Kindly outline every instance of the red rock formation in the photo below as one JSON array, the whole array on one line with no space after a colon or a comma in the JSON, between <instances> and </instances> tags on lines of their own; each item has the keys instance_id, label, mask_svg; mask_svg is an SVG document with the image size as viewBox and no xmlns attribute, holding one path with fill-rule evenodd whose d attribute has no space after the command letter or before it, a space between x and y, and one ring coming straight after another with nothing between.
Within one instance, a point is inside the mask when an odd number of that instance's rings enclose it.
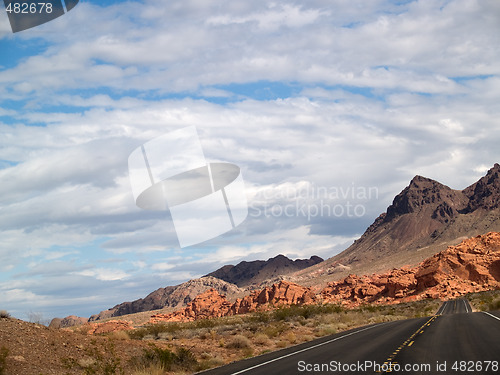
<instances>
[{"instance_id":1,"label":"red rock formation","mask_svg":"<svg viewBox=\"0 0 500 375\"><path fill-rule=\"evenodd\" d=\"M230 315L231 307L231 303L227 301L225 296L220 294L215 289L211 288L193 299L184 309L168 314L156 314L151 317L151 323L156 323L164 321L174 322L179 321L193 321L199 319L214 317L220 317Z\"/></svg>"},{"instance_id":2,"label":"red rock formation","mask_svg":"<svg viewBox=\"0 0 500 375\"><path fill-rule=\"evenodd\" d=\"M317 298L310 288L303 287L293 283L282 281L278 284L275 284L260 291L256 291L246 297L239 299L233 304L226 300L225 296L219 294L216 290L212 289L199 295L184 309L168 314L156 314L151 317L150 323L184 321L191 321L208 318L227 316L246 313L259 310L267 310L273 307L296 304L301 305L315 302Z\"/></svg>"},{"instance_id":3,"label":"red rock formation","mask_svg":"<svg viewBox=\"0 0 500 375\"><path fill-rule=\"evenodd\" d=\"M330 283L321 293L323 301L351 305L357 305L361 303L390 303L396 301L406 301L424 298L449 298L472 292L476 292L500 287L500 233L492 232L485 235L475 237L464 241L456 246L452 246L428 259L415 268L404 267L400 269L395 269L385 274L380 275L362 276L350 275L341 281Z\"/></svg>"},{"instance_id":4,"label":"red rock formation","mask_svg":"<svg viewBox=\"0 0 500 375\"><path fill-rule=\"evenodd\" d=\"M294 305L299 305L312 303L317 300L316 295L312 292L310 288L303 287L299 285L284 281L282 281L278 284L274 284L259 291L255 291L251 295L247 296L242 299L237 299L232 308L233 314L241 314L259 310L263 310L268 309L273 306Z\"/></svg>"},{"instance_id":5,"label":"red rock formation","mask_svg":"<svg viewBox=\"0 0 500 375\"><path fill-rule=\"evenodd\" d=\"M186 321L248 313L253 311L266 310L281 306L309 304L320 301L354 306L364 303L390 303L416 300L426 298L451 298L471 292L476 292L500 287L500 233L492 232L463 241L458 246L452 246L428 259L415 268L406 266L386 273L363 276L350 275L339 281L331 283L321 291L320 298L313 293L312 289L284 281L254 292L232 304L222 295L213 289L199 295L184 309L170 314L156 314L151 317L151 323L180 321Z\"/></svg>"}]
</instances>

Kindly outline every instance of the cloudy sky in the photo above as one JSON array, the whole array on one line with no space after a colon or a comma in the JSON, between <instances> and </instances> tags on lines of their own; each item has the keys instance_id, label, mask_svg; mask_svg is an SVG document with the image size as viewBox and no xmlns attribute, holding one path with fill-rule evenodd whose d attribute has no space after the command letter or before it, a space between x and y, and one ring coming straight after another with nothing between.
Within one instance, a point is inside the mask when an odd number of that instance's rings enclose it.
<instances>
[{"instance_id":1,"label":"cloudy sky","mask_svg":"<svg viewBox=\"0 0 500 375\"><path fill-rule=\"evenodd\" d=\"M293 258L334 255L352 243L417 173L432 178L459 190L478 180L499 158L500 133L500 4L497 0L411 1L356 0L262 1L191 0L87 1L52 22L13 34L5 11L0 14L0 308L26 320L34 311L47 318L76 314L85 317L124 301L137 299L162 286L173 285L243 260L266 259L281 253ZM191 125L195 125L207 160L232 162L241 168L249 207L249 217L233 231L203 243L181 249L169 212L143 210L135 205L126 161L133 150L156 137Z\"/></svg>"}]
</instances>

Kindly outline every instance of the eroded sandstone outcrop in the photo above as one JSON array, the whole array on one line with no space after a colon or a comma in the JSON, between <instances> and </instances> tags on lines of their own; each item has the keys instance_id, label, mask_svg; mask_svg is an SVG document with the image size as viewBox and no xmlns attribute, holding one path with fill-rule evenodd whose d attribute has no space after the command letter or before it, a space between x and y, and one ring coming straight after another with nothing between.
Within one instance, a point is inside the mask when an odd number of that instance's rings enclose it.
<instances>
[{"instance_id":1,"label":"eroded sandstone outcrop","mask_svg":"<svg viewBox=\"0 0 500 375\"><path fill-rule=\"evenodd\" d=\"M191 321L208 318L228 316L262 310L267 310L274 307L293 305L299 305L317 302L317 297L309 288L285 281L281 282L252 293L244 298L238 299L233 303L228 302L226 297L218 293L215 289L211 289L201 294L195 298L183 309L169 314L156 314L151 317L150 323L184 321Z\"/></svg>"},{"instance_id":2,"label":"eroded sandstone outcrop","mask_svg":"<svg viewBox=\"0 0 500 375\"><path fill-rule=\"evenodd\" d=\"M427 259L415 268L403 267L384 274L375 274L368 276L361 276L351 275L337 282L330 283L321 293L323 301L351 305L357 305L363 303L391 303L397 301L407 301L425 298L451 298L468 293L500 288L500 233L490 231L490 233L465 240L457 246L453 246Z\"/></svg>"}]
</instances>

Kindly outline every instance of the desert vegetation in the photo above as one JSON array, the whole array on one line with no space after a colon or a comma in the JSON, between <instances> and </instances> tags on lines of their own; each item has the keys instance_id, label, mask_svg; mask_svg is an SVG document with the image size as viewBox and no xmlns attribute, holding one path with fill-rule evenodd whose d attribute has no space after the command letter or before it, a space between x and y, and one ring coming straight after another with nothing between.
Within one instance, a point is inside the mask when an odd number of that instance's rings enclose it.
<instances>
[{"instance_id":1,"label":"desert vegetation","mask_svg":"<svg viewBox=\"0 0 500 375\"><path fill-rule=\"evenodd\" d=\"M347 309L339 305L328 304L322 305L289 306L270 311L262 311L244 315L232 316L181 323L176 322L151 324L126 332L132 341L148 342L153 346L145 352L143 358L135 359L136 369L135 375L150 374L163 374L169 371L192 372L219 366L232 361L238 360L272 351L364 325L416 317L428 316L436 312L440 305L440 301L426 300L395 305L366 305L353 309ZM166 345L166 348L159 348L155 345ZM178 358L191 358L187 362Z\"/></svg>"},{"instance_id":2,"label":"desert vegetation","mask_svg":"<svg viewBox=\"0 0 500 375\"><path fill-rule=\"evenodd\" d=\"M500 310L500 290L491 290L493 291L488 291L477 293L467 295L468 300L474 309L478 311L485 311Z\"/></svg>"},{"instance_id":3,"label":"desert vegetation","mask_svg":"<svg viewBox=\"0 0 500 375\"><path fill-rule=\"evenodd\" d=\"M5 374L6 364L6 360L9 353L9 351L6 347L2 346L1 348L0 346L0 375L4 375Z\"/></svg>"}]
</instances>

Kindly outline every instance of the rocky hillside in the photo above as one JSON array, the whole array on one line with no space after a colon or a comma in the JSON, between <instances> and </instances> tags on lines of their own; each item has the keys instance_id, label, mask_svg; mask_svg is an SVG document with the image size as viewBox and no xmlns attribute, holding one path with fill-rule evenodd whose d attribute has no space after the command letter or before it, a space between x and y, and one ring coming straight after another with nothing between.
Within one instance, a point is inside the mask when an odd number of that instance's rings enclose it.
<instances>
[{"instance_id":1,"label":"rocky hillside","mask_svg":"<svg viewBox=\"0 0 500 375\"><path fill-rule=\"evenodd\" d=\"M170 286L158 289L144 298L136 300L132 302L125 302L90 317L89 321L95 321L130 314L141 312L168 308L173 310L184 306L193 300L196 296L209 289L213 289L224 295L229 299L233 299L244 292L235 285L213 277L203 277L199 279L194 279L176 286Z\"/></svg>"},{"instance_id":2,"label":"rocky hillside","mask_svg":"<svg viewBox=\"0 0 500 375\"><path fill-rule=\"evenodd\" d=\"M267 280L273 279L282 276L310 267L323 261L323 259L317 256L313 256L309 259L302 259L292 260L281 254L264 262L260 260L248 262L244 261L237 264L236 266L232 265L227 265L207 275L217 278L236 285L239 287L256 286Z\"/></svg>"},{"instance_id":3,"label":"rocky hillside","mask_svg":"<svg viewBox=\"0 0 500 375\"><path fill-rule=\"evenodd\" d=\"M452 246L426 260L415 268L405 267L396 269L384 274L374 274L370 276L362 276L350 275L342 280L330 283L321 293L323 300L327 302L340 303L352 306L362 303L390 303L396 301L409 301L426 298L436 298L447 299L470 293L500 288L500 233L492 232L487 234L468 239L456 246Z\"/></svg>"},{"instance_id":4,"label":"rocky hillside","mask_svg":"<svg viewBox=\"0 0 500 375\"><path fill-rule=\"evenodd\" d=\"M0 362L0 373L10 375L66 374L71 375L111 373L111 366L104 369L105 364L110 365L115 364L124 371L120 372L117 368L116 374L135 374L135 369L132 363L131 358L141 358L148 347L148 343L131 340L115 340L111 341L106 337L84 335L65 330L57 330L11 318L0 318L0 352L7 350L5 360Z\"/></svg>"},{"instance_id":5,"label":"rocky hillside","mask_svg":"<svg viewBox=\"0 0 500 375\"><path fill-rule=\"evenodd\" d=\"M434 180L419 176L414 177L408 186L396 197L385 213L381 214L357 241L340 254L306 270L297 272L292 280L305 285L318 284L318 279L325 276L329 279L345 277L349 273L363 274L382 271L407 264L415 265L451 245L455 245L463 239L491 231L500 231L500 165L496 164L480 180L463 190L454 190Z\"/></svg>"}]
</instances>

